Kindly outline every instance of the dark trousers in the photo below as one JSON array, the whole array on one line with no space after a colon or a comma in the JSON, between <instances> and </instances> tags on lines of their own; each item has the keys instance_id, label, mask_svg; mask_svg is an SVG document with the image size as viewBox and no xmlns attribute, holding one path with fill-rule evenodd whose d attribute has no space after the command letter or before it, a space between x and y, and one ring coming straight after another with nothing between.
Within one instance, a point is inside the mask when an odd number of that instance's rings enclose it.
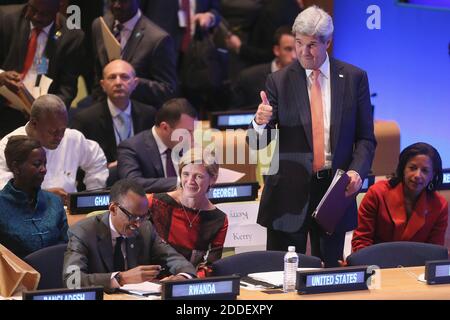
<instances>
[{"instance_id":1,"label":"dark trousers","mask_svg":"<svg viewBox=\"0 0 450 320\"><path fill-rule=\"evenodd\" d=\"M332 177L330 176L322 179L312 178L310 186L310 200L306 219L302 227L296 232L290 233L269 229L267 229L267 250L272 250L287 251L288 246L295 245L297 252L305 254L308 233L310 237L311 249L311 254L320 258L324 263L325 267L339 267L338 259L342 261L345 238L345 232L336 232L331 235L326 234L311 216L327 189L331 182Z\"/></svg>"}]
</instances>

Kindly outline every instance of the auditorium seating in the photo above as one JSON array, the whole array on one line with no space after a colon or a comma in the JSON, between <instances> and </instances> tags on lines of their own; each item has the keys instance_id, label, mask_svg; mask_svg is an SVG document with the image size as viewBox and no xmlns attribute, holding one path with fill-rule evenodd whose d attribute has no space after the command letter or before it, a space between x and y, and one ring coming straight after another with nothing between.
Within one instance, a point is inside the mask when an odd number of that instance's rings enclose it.
<instances>
[{"instance_id":1,"label":"auditorium seating","mask_svg":"<svg viewBox=\"0 0 450 320\"><path fill-rule=\"evenodd\" d=\"M349 266L364 265L376 265L382 268L395 268L399 266L408 267L425 265L425 261L436 260L443 260L448 259L448 252L447 248L439 245L424 243L401 241L396 242L389 242L376 244L362 249L348 256L346 261Z\"/></svg>"},{"instance_id":2,"label":"auditorium seating","mask_svg":"<svg viewBox=\"0 0 450 320\"><path fill-rule=\"evenodd\" d=\"M284 267L284 256L286 252L280 251L255 251L251 252L245 252L226 257L214 262L212 265L212 272L214 276L220 276L238 274L241 276L245 276L251 273L273 271L281 271ZM310 268L322 268L321 260L317 257L302 255L304 254L299 254L299 267Z\"/></svg>"},{"instance_id":3,"label":"auditorium seating","mask_svg":"<svg viewBox=\"0 0 450 320\"><path fill-rule=\"evenodd\" d=\"M24 258L24 261L30 265L41 274L41 278L38 286L38 290L45 289L63 288L62 275L64 257L64 254L68 244L59 244L49 247L43 248L30 254Z\"/></svg>"}]
</instances>

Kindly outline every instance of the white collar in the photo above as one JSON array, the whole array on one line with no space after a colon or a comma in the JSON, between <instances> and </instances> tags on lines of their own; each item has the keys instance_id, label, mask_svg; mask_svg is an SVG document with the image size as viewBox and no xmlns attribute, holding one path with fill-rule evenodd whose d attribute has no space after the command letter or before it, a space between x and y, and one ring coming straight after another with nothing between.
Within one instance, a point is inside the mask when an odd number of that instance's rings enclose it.
<instances>
[{"instance_id":1,"label":"white collar","mask_svg":"<svg viewBox=\"0 0 450 320\"><path fill-rule=\"evenodd\" d=\"M324 62L320 67L319 69L323 76L328 79L330 78L330 63L328 54L326 54L326 58ZM312 69L311 69L306 69L306 75L308 79L313 71Z\"/></svg>"},{"instance_id":2,"label":"white collar","mask_svg":"<svg viewBox=\"0 0 450 320\"><path fill-rule=\"evenodd\" d=\"M161 139L158 135L156 131L156 127L154 125L151 130L152 133L156 142L160 155L164 154L168 148Z\"/></svg>"},{"instance_id":3,"label":"white collar","mask_svg":"<svg viewBox=\"0 0 450 320\"><path fill-rule=\"evenodd\" d=\"M49 34L50 30L52 27L54 23L55 22L51 22L50 24L42 29L41 32L43 32L47 35ZM34 28L34 26L32 22L30 20L30 30L33 30Z\"/></svg>"},{"instance_id":4,"label":"white collar","mask_svg":"<svg viewBox=\"0 0 450 320\"><path fill-rule=\"evenodd\" d=\"M111 232L111 237L112 239L116 239L118 237L126 237L122 235L115 229L115 228L112 222L112 219L111 212L109 212L109 224Z\"/></svg>"},{"instance_id":5,"label":"white collar","mask_svg":"<svg viewBox=\"0 0 450 320\"><path fill-rule=\"evenodd\" d=\"M142 14L139 8L137 12L131 19L130 19L122 24L124 28L130 31L132 31L139 20L141 18Z\"/></svg>"},{"instance_id":6,"label":"white collar","mask_svg":"<svg viewBox=\"0 0 450 320\"><path fill-rule=\"evenodd\" d=\"M123 112L127 115L130 116L131 116L131 101L128 102L128 104L127 108L123 111L114 105L114 104L108 97L107 99L107 104L112 117L113 118L117 117L117 116Z\"/></svg>"},{"instance_id":7,"label":"white collar","mask_svg":"<svg viewBox=\"0 0 450 320\"><path fill-rule=\"evenodd\" d=\"M271 63L271 73L273 73L281 69L278 66L276 59L273 59Z\"/></svg>"}]
</instances>

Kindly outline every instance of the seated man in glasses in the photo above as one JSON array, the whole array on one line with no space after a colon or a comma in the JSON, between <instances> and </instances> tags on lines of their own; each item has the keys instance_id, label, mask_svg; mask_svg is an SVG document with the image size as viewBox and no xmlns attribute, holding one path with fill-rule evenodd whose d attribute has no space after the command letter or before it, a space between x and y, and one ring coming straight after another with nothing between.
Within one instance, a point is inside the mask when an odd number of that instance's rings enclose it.
<instances>
[{"instance_id":1,"label":"seated man in glasses","mask_svg":"<svg viewBox=\"0 0 450 320\"><path fill-rule=\"evenodd\" d=\"M148 201L142 187L132 180L124 179L115 183L111 190L109 211L86 219L69 229L68 233L69 241L64 260L63 274L65 286L72 288L79 282L82 287L101 285L109 293L122 285L154 280L158 277L162 269L166 269L171 275L161 280L180 280L193 277L196 271L192 264L165 242L160 239L149 220ZM77 275L78 269L80 278L78 282Z\"/></svg>"}]
</instances>

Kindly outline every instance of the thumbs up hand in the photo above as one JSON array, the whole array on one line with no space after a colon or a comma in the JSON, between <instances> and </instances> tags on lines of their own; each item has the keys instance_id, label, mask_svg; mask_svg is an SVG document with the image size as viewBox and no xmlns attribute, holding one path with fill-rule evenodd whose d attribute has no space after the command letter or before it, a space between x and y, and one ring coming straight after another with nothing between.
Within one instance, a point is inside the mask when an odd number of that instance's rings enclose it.
<instances>
[{"instance_id":1,"label":"thumbs up hand","mask_svg":"<svg viewBox=\"0 0 450 320\"><path fill-rule=\"evenodd\" d=\"M259 125L268 124L273 114L272 109L273 109L270 105L265 92L261 90L260 94L261 98L261 104L259 104L258 109L255 116L255 122Z\"/></svg>"}]
</instances>

